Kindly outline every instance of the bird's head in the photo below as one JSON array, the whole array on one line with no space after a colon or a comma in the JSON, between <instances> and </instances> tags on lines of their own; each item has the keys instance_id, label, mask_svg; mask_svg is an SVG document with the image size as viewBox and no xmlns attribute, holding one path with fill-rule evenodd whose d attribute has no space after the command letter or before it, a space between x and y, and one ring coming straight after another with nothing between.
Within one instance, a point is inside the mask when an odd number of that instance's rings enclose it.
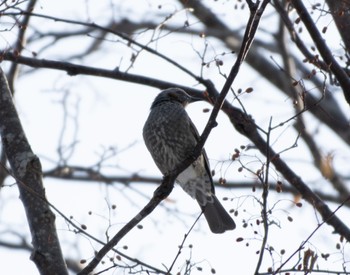
<instances>
[{"instance_id":1,"label":"bird's head","mask_svg":"<svg viewBox=\"0 0 350 275\"><path fill-rule=\"evenodd\" d=\"M152 104L151 109L161 104L168 102L174 102L179 103L184 107L185 107L190 103L201 100L203 99L199 98L193 97L189 95L183 90L179 88L169 88L165 90L164 90L157 96Z\"/></svg>"}]
</instances>

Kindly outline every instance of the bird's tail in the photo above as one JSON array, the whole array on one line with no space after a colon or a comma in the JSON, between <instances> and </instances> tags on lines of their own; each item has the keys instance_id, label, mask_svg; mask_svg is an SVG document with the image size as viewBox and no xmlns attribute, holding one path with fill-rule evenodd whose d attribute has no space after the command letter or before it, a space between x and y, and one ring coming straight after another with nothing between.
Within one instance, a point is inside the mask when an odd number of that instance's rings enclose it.
<instances>
[{"instance_id":1,"label":"bird's tail","mask_svg":"<svg viewBox=\"0 0 350 275\"><path fill-rule=\"evenodd\" d=\"M202 210L210 228L213 233L222 233L228 230L232 230L235 229L236 225L232 218L231 217L226 211L215 195L213 195L213 199L204 206L201 206Z\"/></svg>"}]
</instances>

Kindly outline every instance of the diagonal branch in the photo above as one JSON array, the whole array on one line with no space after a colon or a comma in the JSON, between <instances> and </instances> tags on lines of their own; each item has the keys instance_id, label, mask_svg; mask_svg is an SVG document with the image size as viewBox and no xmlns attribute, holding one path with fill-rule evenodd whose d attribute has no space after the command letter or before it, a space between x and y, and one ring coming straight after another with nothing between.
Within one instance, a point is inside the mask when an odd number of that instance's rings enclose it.
<instances>
[{"instance_id":1,"label":"diagonal branch","mask_svg":"<svg viewBox=\"0 0 350 275\"><path fill-rule=\"evenodd\" d=\"M349 2L347 1L342 1L326 0L327 4L329 7L333 18L343 41L345 50L349 53L350 53L350 31L349 33L350 25L350 14L349 10L350 10Z\"/></svg>"},{"instance_id":2,"label":"diagonal branch","mask_svg":"<svg viewBox=\"0 0 350 275\"><path fill-rule=\"evenodd\" d=\"M335 232L336 232L350 241L350 230L330 209L327 204L324 203L320 197L311 190L305 183L279 156L273 149L268 147L266 142L258 132L257 126L249 115L234 107L226 101L223 102L222 109L227 115L237 131L251 140L262 154L266 157L269 153L272 159L269 159L274 165L277 170L283 175L286 180L300 192L306 201L315 207L325 221L334 228ZM218 95L216 91L210 87L207 87L209 94L211 94L212 98L219 98L218 103L223 95ZM201 138L201 142L204 142L211 129L212 128L206 127ZM199 1L189 1L191 4L200 3ZM215 120L211 120L211 125L215 125ZM263 68L260 72L264 72ZM350 91L349 87L348 91Z\"/></svg>"},{"instance_id":3,"label":"diagonal branch","mask_svg":"<svg viewBox=\"0 0 350 275\"><path fill-rule=\"evenodd\" d=\"M324 123L338 135L342 139L348 144L350 144L350 138L348 120L341 110L332 93L327 90L322 101L310 92L305 100L306 106L314 106L308 110L318 119ZM225 25L219 18L210 8L206 7L202 1L188 0L179 0L184 6L193 8L193 15L197 17L205 26L205 34L212 36L224 42L227 48L237 52L239 43L242 39L239 33ZM261 54L261 50L266 47L255 42L252 46L249 54L245 61L266 80L279 89L280 92L284 93L289 97L290 95L285 88L285 84L288 80L284 72L277 70L266 55ZM310 73L302 62L298 62L298 67L306 76ZM310 79L314 84L315 87L324 87L317 77ZM277 52L276 45L269 50ZM320 66L326 65L323 61ZM283 19L288 18L283 15Z\"/></svg>"},{"instance_id":4,"label":"diagonal branch","mask_svg":"<svg viewBox=\"0 0 350 275\"><path fill-rule=\"evenodd\" d=\"M299 246L284 262L272 273L275 274L280 273L283 266L291 260L295 255L301 251L313 236L327 221L326 219L325 221L321 222ZM340 204L332 213L334 216L338 210L346 203L350 200L350 197L348 197L345 201Z\"/></svg>"},{"instance_id":5,"label":"diagonal branch","mask_svg":"<svg viewBox=\"0 0 350 275\"><path fill-rule=\"evenodd\" d=\"M43 186L42 177L41 164L39 159L32 151L24 132L12 100L7 81L2 70L0 68L0 91L1 95L0 106L0 132L4 150L8 159L19 189L21 199L25 209L32 237L33 252L31 258L35 263L41 274L60 274L64 275L68 273L63 257L55 226L55 216L50 209L48 204L44 202L41 198L45 198L45 190Z\"/></svg>"},{"instance_id":6,"label":"diagonal branch","mask_svg":"<svg viewBox=\"0 0 350 275\"><path fill-rule=\"evenodd\" d=\"M141 221L151 213L159 204L163 200L170 194L173 188L175 179L176 179L177 175L176 173L171 173L163 178L161 185L156 189L152 198L142 210L121 229L113 238L96 253L94 258L90 262L78 275L86 275L90 274L103 258L113 247L117 245L122 238L128 233Z\"/></svg>"},{"instance_id":7,"label":"diagonal branch","mask_svg":"<svg viewBox=\"0 0 350 275\"><path fill-rule=\"evenodd\" d=\"M212 128L215 127L215 121L219 111L232 84L239 71L239 69L245 58L248 52L256 31L262 14L269 1L270 0L264 0L259 10L259 1L254 6L251 13L244 38L242 42L242 46L239 55L223 88L219 98L215 104L214 108L208 122L198 143L194 149L193 154L186 159L171 172L163 178L161 185L156 190L150 202L130 221L103 247L97 253L93 259L78 275L86 275L93 271L93 270L110 250L135 226L155 209L158 204L170 194L174 186L174 182L178 175L197 159L201 152L205 142Z\"/></svg>"},{"instance_id":8,"label":"diagonal branch","mask_svg":"<svg viewBox=\"0 0 350 275\"><path fill-rule=\"evenodd\" d=\"M313 40L324 61L328 64L330 71L334 74L342 88L346 100L350 105L350 79L346 72L343 69L335 59L332 54L332 53L326 43L312 19L301 0L292 0L291 3L294 7L299 15L304 24Z\"/></svg>"},{"instance_id":9,"label":"diagonal branch","mask_svg":"<svg viewBox=\"0 0 350 275\"><path fill-rule=\"evenodd\" d=\"M236 61L233 66L230 73L227 78L219 96L215 96L215 92L214 89L209 89L212 87L208 87L208 92L212 97L216 99L213 109L207 124L203 132L194 152L195 155L199 155L202 148L211 131L216 125L216 118L224 103L226 97L240 69L240 67L244 61L248 53L251 46L260 21L260 19L267 5L271 1L267 0L264 0L261 5L259 9L258 8L260 3L258 0L255 5L251 5L251 13L247 25L243 39L241 48L238 54Z\"/></svg>"},{"instance_id":10,"label":"diagonal branch","mask_svg":"<svg viewBox=\"0 0 350 275\"><path fill-rule=\"evenodd\" d=\"M294 34L297 38L297 36L293 29L292 24L284 10L278 1L274 1L276 9L277 9L281 16L279 35L278 44L280 48L281 55L286 73L292 79L296 79L297 71L295 61L289 51L288 44L285 38L285 32L284 23L291 35ZM303 117L303 112L302 108L306 108L304 101L300 104L296 104L295 107L297 112L296 121L294 125L297 131L301 134L301 138L305 141L314 159L314 166L323 173L322 169L324 160L316 142L308 132ZM343 200L350 196L349 190L347 189L346 185L335 171L327 177L337 191L338 191L340 200ZM291 85L291 81L286 84L286 89L289 89L291 94L296 102L303 101L305 97L300 98L300 94L304 92L303 87ZM302 41L298 38L300 44L306 48Z\"/></svg>"},{"instance_id":11,"label":"diagonal branch","mask_svg":"<svg viewBox=\"0 0 350 275\"><path fill-rule=\"evenodd\" d=\"M278 172L282 174L287 181L298 190L305 200L315 207L322 217L322 219L334 228L334 231L345 238L350 242L350 230L331 210L328 206L317 194L312 191L302 179L302 178L295 173L280 157L273 149L268 147L266 142L259 134L256 125L250 116L231 106L229 103L225 102L223 106L223 111L228 115L231 122L240 133L250 139L261 153L267 156L267 148L271 157L270 160L273 164Z\"/></svg>"}]
</instances>

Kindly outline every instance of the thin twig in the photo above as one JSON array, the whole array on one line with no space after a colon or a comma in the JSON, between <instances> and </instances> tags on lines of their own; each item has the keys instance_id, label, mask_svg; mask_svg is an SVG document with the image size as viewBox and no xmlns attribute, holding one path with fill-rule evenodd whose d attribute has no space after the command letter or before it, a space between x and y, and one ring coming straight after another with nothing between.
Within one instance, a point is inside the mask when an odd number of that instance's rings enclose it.
<instances>
[{"instance_id":1,"label":"thin twig","mask_svg":"<svg viewBox=\"0 0 350 275\"><path fill-rule=\"evenodd\" d=\"M9 16L28 15L34 17L42 18L52 20L56 22L60 22L70 24L83 26L113 34L138 47L168 62L184 72L195 79L201 83L207 83L204 79L196 75L190 70L181 65L177 62L165 55L155 50L136 41L127 35L110 28L101 26L95 23L90 23L73 20L56 17L37 13L23 11L17 13L9 12L3 13L2 16Z\"/></svg>"},{"instance_id":2,"label":"thin twig","mask_svg":"<svg viewBox=\"0 0 350 275\"><path fill-rule=\"evenodd\" d=\"M19 179L10 171L7 169L3 163L0 163L0 166L5 170L7 174L14 178L16 180L17 184L21 184L20 185L34 196L41 200L42 200L42 202L48 205L56 212L70 225L79 233L84 235L90 239L101 245L105 246L107 244L106 243L100 240L86 231L81 229L81 226L74 223L72 219L67 216L62 212L53 204L47 200L47 198L42 196L29 187ZM131 257L114 248L110 249L128 260L140 265L141 265L149 269L158 274L166 274L166 272L150 265L137 259Z\"/></svg>"},{"instance_id":3,"label":"thin twig","mask_svg":"<svg viewBox=\"0 0 350 275\"><path fill-rule=\"evenodd\" d=\"M322 57L326 63L329 67L329 69L334 75L337 79L339 83L342 88L345 99L350 105L350 79L347 74L335 59L332 53L321 34L301 0L291 0L291 3L296 10L308 31Z\"/></svg>"},{"instance_id":4,"label":"thin twig","mask_svg":"<svg viewBox=\"0 0 350 275\"><path fill-rule=\"evenodd\" d=\"M156 190L152 198L142 210L123 227L119 230L117 234L105 245L96 253L94 257L86 267L82 271L77 274L82 275L86 275L92 272L94 268L98 265L103 258L113 247L117 245L122 238L142 220L150 214L157 207L159 203L169 195L173 188L174 182L177 176L178 171L178 167L174 172L164 177L162 182L160 186ZM185 169L186 167L182 168Z\"/></svg>"},{"instance_id":5,"label":"thin twig","mask_svg":"<svg viewBox=\"0 0 350 275\"><path fill-rule=\"evenodd\" d=\"M243 39L241 48L237 56L236 62L234 64L228 76L220 93L216 98L216 102L215 103L207 124L194 151L195 155L199 153L209 135L211 131L216 125L216 118L224 103L226 97L240 69L240 67L244 61L248 53L253 41L256 32L262 15L266 7L270 0L264 0L261 5L259 9L257 9L260 3L259 1L256 2L255 7L251 12L247 25ZM208 90L209 94L213 90Z\"/></svg>"},{"instance_id":6,"label":"thin twig","mask_svg":"<svg viewBox=\"0 0 350 275\"><path fill-rule=\"evenodd\" d=\"M311 233L306 239L306 240L302 242L300 246L279 266L274 272L273 274L278 274L281 270L285 264L286 264L298 253L303 249L305 245L313 236L326 222L327 224L327 220L323 220ZM350 200L350 197L349 197L341 203L332 213L332 216L329 217L330 220L334 214L341 208Z\"/></svg>"},{"instance_id":7,"label":"thin twig","mask_svg":"<svg viewBox=\"0 0 350 275\"><path fill-rule=\"evenodd\" d=\"M169 269L168 270L167 274L170 274L171 271L174 266L174 265L176 261L180 255L182 251L182 249L187 238L194 227L198 221L202 214L203 213L201 213L194 222L188 231L184 236L182 243L180 244L178 252L173 261Z\"/></svg>"},{"instance_id":8,"label":"thin twig","mask_svg":"<svg viewBox=\"0 0 350 275\"><path fill-rule=\"evenodd\" d=\"M157 188L151 201L141 210L139 214L130 221L108 242L106 246L102 247L100 251L98 251L93 259L78 275L88 274L95 268L112 247L113 247L140 221L153 211L158 204L167 196L169 195L172 190L174 182L178 175L190 165L200 154L206 140L215 124L216 117L233 82L239 71L240 67L244 60L248 52L254 37L261 16L269 1L265 0L260 7L260 9L253 10L249 19L244 38L242 42L242 46L237 59L214 107L208 122L201 136L200 140L194 149L193 153L177 167L174 170L164 177L161 185ZM260 4L257 1L256 8Z\"/></svg>"},{"instance_id":9,"label":"thin twig","mask_svg":"<svg viewBox=\"0 0 350 275\"><path fill-rule=\"evenodd\" d=\"M268 215L267 203L270 185L269 187L269 178L270 154L270 136L272 128L271 126L272 122L272 118L270 118L269 127L269 129L267 133L266 150L266 163L264 177L261 182L263 186L262 201L263 199L262 206L262 212L261 214L263 222L264 234L260 250L259 258L257 264L255 271L255 274L259 274L259 270L261 266L263 259L266 246L268 237L269 230Z\"/></svg>"}]
</instances>

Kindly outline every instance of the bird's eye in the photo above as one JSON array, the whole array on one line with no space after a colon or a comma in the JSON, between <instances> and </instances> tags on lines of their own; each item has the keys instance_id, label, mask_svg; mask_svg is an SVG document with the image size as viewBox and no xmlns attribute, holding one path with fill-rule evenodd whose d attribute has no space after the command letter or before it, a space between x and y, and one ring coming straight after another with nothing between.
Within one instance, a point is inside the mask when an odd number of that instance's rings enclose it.
<instances>
[{"instance_id":1,"label":"bird's eye","mask_svg":"<svg viewBox=\"0 0 350 275\"><path fill-rule=\"evenodd\" d=\"M177 94L175 93L169 93L169 95L172 99L177 100L179 100L179 98Z\"/></svg>"}]
</instances>

